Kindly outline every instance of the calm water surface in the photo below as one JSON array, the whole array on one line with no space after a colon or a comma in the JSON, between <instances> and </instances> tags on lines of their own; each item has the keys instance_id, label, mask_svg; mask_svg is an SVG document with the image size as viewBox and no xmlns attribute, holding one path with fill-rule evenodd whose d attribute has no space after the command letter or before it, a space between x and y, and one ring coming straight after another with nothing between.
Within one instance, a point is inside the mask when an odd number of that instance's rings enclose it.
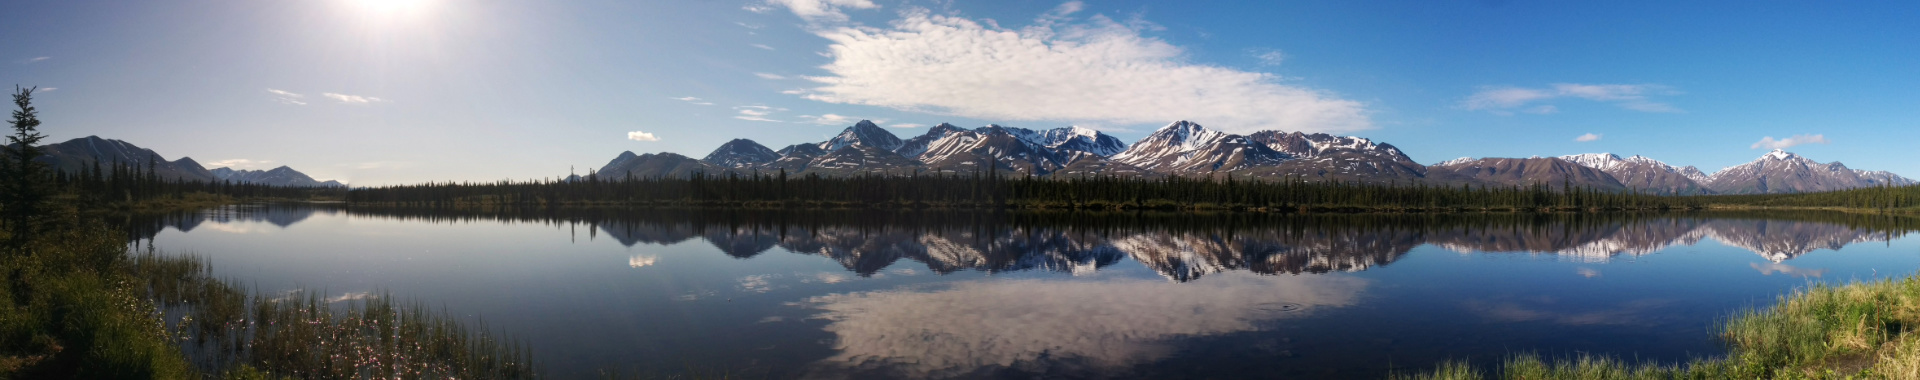
<instances>
[{"instance_id":1,"label":"calm water surface","mask_svg":"<svg viewBox=\"0 0 1920 380\"><path fill-rule=\"evenodd\" d=\"M526 340L549 374L572 379L610 368L625 373L671 374L691 368L770 378L1378 378L1393 369L1426 368L1449 358L1485 363L1519 351L1558 355L1592 353L1667 362L1724 353L1713 335L1715 321L1740 308L1769 305L1776 296L1813 281L1835 282L1907 275L1920 268L1920 245L1874 217L1827 214L1641 214L1566 216L1301 216L900 212L793 212L597 210L510 212L348 209L335 206L253 204L140 221L159 251L206 256L220 275L268 292L303 288L324 290L337 302L385 293L446 309Z\"/></svg>"}]
</instances>

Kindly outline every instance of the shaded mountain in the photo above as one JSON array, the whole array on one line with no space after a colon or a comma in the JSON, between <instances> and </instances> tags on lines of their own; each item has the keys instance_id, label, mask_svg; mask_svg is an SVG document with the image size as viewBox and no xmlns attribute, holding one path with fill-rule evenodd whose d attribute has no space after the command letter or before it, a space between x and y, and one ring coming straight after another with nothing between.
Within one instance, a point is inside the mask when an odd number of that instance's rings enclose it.
<instances>
[{"instance_id":1,"label":"shaded mountain","mask_svg":"<svg viewBox=\"0 0 1920 380\"><path fill-rule=\"evenodd\" d=\"M918 162L904 157L883 148L864 144L851 144L815 158L806 164L805 173L816 173L824 176L871 175L904 175L911 174L922 165Z\"/></svg>"},{"instance_id":2,"label":"shaded mountain","mask_svg":"<svg viewBox=\"0 0 1920 380\"><path fill-rule=\"evenodd\" d=\"M701 160L706 163L722 167L733 168L746 168L767 163L781 158L780 154L752 140L746 139L734 139L724 144Z\"/></svg>"},{"instance_id":3,"label":"shaded mountain","mask_svg":"<svg viewBox=\"0 0 1920 380\"><path fill-rule=\"evenodd\" d=\"M797 174L807 169L814 159L826 154L827 152L819 148L817 144L796 144L784 148L776 152L781 157L760 166L762 170L769 172L785 171L792 174Z\"/></svg>"},{"instance_id":4,"label":"shaded mountain","mask_svg":"<svg viewBox=\"0 0 1920 380\"><path fill-rule=\"evenodd\" d=\"M284 165L276 168L267 170L237 170L223 167L214 169L209 172L218 180L229 181L237 183L247 183L289 187L344 187L345 185L337 181L318 181L305 174Z\"/></svg>"},{"instance_id":5,"label":"shaded mountain","mask_svg":"<svg viewBox=\"0 0 1920 380\"><path fill-rule=\"evenodd\" d=\"M151 163L154 172L162 178L174 180L203 181L212 181L216 179L214 174L192 159L184 157L174 161L167 161L157 152L119 140L90 136L41 147L45 155L38 160L59 171L74 172L89 168L96 162L105 170L110 170L115 163L145 171Z\"/></svg>"},{"instance_id":6,"label":"shaded mountain","mask_svg":"<svg viewBox=\"0 0 1920 380\"><path fill-rule=\"evenodd\" d=\"M1537 157L1528 159L1508 158L1457 159L1428 167L1427 178L1431 181L1451 184L1468 183L1501 186L1528 186L1539 184L1559 189L1568 186L1610 190L1622 190L1626 187L1612 176L1602 171L1557 158L1542 158Z\"/></svg>"},{"instance_id":7,"label":"shaded mountain","mask_svg":"<svg viewBox=\"0 0 1920 380\"><path fill-rule=\"evenodd\" d=\"M1123 163L1113 161L1091 153L1078 152L1070 158L1067 165L1054 171L1051 176L1058 178L1067 177L1087 177L1106 176L1129 177L1157 177L1161 174L1149 171Z\"/></svg>"},{"instance_id":8,"label":"shaded mountain","mask_svg":"<svg viewBox=\"0 0 1920 380\"><path fill-rule=\"evenodd\" d=\"M1790 193L1842 190L1861 187L1890 185L1901 186L1915 184L1913 180L1886 172L1873 172L1847 168L1842 162L1820 163L1783 150L1775 150L1749 163L1727 168L1712 174L1706 184L1707 188L1719 193L1734 194Z\"/></svg>"},{"instance_id":9,"label":"shaded mountain","mask_svg":"<svg viewBox=\"0 0 1920 380\"><path fill-rule=\"evenodd\" d=\"M710 165L686 156L672 153L653 153L637 155L628 150L595 172L600 178L616 180L629 177L636 178L682 177L697 173L724 173L725 168Z\"/></svg>"},{"instance_id":10,"label":"shaded mountain","mask_svg":"<svg viewBox=\"0 0 1920 380\"><path fill-rule=\"evenodd\" d=\"M1590 153L1584 154L1563 156L1559 158L1584 166L1600 170L1609 174L1629 189L1666 194L1702 194L1710 192L1695 179L1696 175L1704 177L1697 168L1690 167L1682 168L1676 167L1657 160L1637 155L1625 158L1609 153Z\"/></svg>"}]
</instances>

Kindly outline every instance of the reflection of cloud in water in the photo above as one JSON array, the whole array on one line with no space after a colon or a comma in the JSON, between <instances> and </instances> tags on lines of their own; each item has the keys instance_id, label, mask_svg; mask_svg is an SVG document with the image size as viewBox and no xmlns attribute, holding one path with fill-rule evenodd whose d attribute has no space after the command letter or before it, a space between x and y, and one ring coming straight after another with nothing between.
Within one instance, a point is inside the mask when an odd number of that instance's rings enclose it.
<instances>
[{"instance_id":1,"label":"reflection of cloud in water","mask_svg":"<svg viewBox=\"0 0 1920 380\"><path fill-rule=\"evenodd\" d=\"M637 254L630 257L629 262L630 267L635 268L639 268L649 266L656 264L658 257L653 255Z\"/></svg>"},{"instance_id":2,"label":"reflection of cloud in water","mask_svg":"<svg viewBox=\"0 0 1920 380\"><path fill-rule=\"evenodd\" d=\"M821 282L819 283L834 284L849 281L852 277L844 274L827 272L820 272L808 278L802 280L800 281L804 283Z\"/></svg>"},{"instance_id":3,"label":"reflection of cloud in water","mask_svg":"<svg viewBox=\"0 0 1920 380\"><path fill-rule=\"evenodd\" d=\"M762 275L751 275L743 277L738 280L740 288L745 292L760 293L764 293L770 291L774 288L771 280L779 276L778 275L768 274Z\"/></svg>"},{"instance_id":4,"label":"reflection of cloud in water","mask_svg":"<svg viewBox=\"0 0 1920 380\"><path fill-rule=\"evenodd\" d=\"M1601 276L1601 273L1597 270L1590 268L1585 267L1581 267L1576 269L1576 273L1583 277L1589 278L1593 278Z\"/></svg>"},{"instance_id":5,"label":"reflection of cloud in water","mask_svg":"<svg viewBox=\"0 0 1920 380\"><path fill-rule=\"evenodd\" d=\"M235 222L231 223L208 223L202 224L198 227L203 229L222 232L238 234L255 234L272 232L281 228L265 223L256 223Z\"/></svg>"},{"instance_id":6,"label":"reflection of cloud in water","mask_svg":"<svg viewBox=\"0 0 1920 380\"><path fill-rule=\"evenodd\" d=\"M1602 307L1595 310L1571 310L1579 307L1559 304L1549 296L1535 299L1491 301L1479 300L1469 300L1464 303L1468 310L1494 320L1504 322L1520 322L1543 321L1567 325L1623 325L1644 323L1660 314L1654 311L1671 303L1669 300L1647 299L1626 302L1610 307Z\"/></svg>"},{"instance_id":7,"label":"reflection of cloud in water","mask_svg":"<svg viewBox=\"0 0 1920 380\"><path fill-rule=\"evenodd\" d=\"M1775 263L1750 263L1750 267L1758 271L1763 275L1771 275L1777 273L1791 276L1806 277L1822 277L1827 270L1825 269L1810 269Z\"/></svg>"},{"instance_id":8,"label":"reflection of cloud in water","mask_svg":"<svg viewBox=\"0 0 1920 380\"><path fill-rule=\"evenodd\" d=\"M825 295L808 300L824 312L816 317L832 321L824 329L837 335L836 348L842 352L822 363L847 369L899 371L894 376L919 378L953 376L997 368L1078 364L1077 370L1120 370L1138 362L1162 358L1174 352L1168 341L1178 338L1257 330L1259 322L1292 316L1302 307L1351 305L1369 283L1364 279L1336 276L1283 276L1228 275L1193 283L1171 283L1147 279L1077 280L1005 280L961 282L937 291L905 289Z\"/></svg>"},{"instance_id":9,"label":"reflection of cloud in water","mask_svg":"<svg viewBox=\"0 0 1920 380\"><path fill-rule=\"evenodd\" d=\"M366 292L348 292L339 296L329 297L325 300L329 303L337 303L356 300L362 300L375 297Z\"/></svg>"}]
</instances>

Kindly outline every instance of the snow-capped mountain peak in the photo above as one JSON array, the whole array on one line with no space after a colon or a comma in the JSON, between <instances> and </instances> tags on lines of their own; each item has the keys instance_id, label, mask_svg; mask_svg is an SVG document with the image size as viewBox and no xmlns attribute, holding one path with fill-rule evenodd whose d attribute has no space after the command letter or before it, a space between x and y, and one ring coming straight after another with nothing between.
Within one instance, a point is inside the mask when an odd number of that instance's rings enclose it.
<instances>
[{"instance_id":1,"label":"snow-capped mountain peak","mask_svg":"<svg viewBox=\"0 0 1920 380\"><path fill-rule=\"evenodd\" d=\"M1475 161L1476 159L1472 157L1461 157L1454 159L1445 161L1434 164L1433 166L1447 166L1464 164Z\"/></svg>"},{"instance_id":2,"label":"snow-capped mountain peak","mask_svg":"<svg viewBox=\"0 0 1920 380\"><path fill-rule=\"evenodd\" d=\"M1782 149L1776 149L1763 156L1764 159L1779 160L1789 160L1801 157L1793 153L1785 151Z\"/></svg>"}]
</instances>

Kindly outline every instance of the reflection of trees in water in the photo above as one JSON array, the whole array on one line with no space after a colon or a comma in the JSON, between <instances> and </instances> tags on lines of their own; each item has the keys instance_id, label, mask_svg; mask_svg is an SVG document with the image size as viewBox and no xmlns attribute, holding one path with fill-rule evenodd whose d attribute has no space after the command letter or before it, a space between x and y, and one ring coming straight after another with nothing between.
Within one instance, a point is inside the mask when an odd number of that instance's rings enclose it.
<instances>
[{"instance_id":1,"label":"reflection of trees in water","mask_svg":"<svg viewBox=\"0 0 1920 380\"><path fill-rule=\"evenodd\" d=\"M266 223L283 229L307 219L316 213L331 214L345 212L344 205L321 203L276 203L272 204L246 204L221 206L199 210L150 215L120 215L116 217L129 234L129 240L141 240L150 239L166 228L172 228L184 232L189 232L207 225L230 225L254 223ZM115 217L107 217L111 222Z\"/></svg>"},{"instance_id":2,"label":"reflection of trees in water","mask_svg":"<svg viewBox=\"0 0 1920 380\"><path fill-rule=\"evenodd\" d=\"M240 206L127 220L139 238L148 238L166 226L188 231L203 223L264 222L285 228L317 212L440 223L491 221L573 226L592 239L603 233L623 244L675 244L700 238L732 257L750 258L778 247L787 251L830 258L856 274L872 275L902 260L919 262L938 274L969 270L996 272L1037 270L1084 273L1131 258L1178 282L1226 271L1242 270L1265 274L1292 274L1363 270L1392 262L1423 243L1463 252L1520 252L1558 255L1584 261L1603 261L1619 255L1644 255L1676 245L1691 245L1708 238L1752 251L1777 263L1820 249L1838 249L1852 243L1891 240L1920 227L1913 219L1838 213L1365 214L1143 213L828 210L797 211L591 208L587 209L406 209L317 204L275 204Z\"/></svg>"}]
</instances>

